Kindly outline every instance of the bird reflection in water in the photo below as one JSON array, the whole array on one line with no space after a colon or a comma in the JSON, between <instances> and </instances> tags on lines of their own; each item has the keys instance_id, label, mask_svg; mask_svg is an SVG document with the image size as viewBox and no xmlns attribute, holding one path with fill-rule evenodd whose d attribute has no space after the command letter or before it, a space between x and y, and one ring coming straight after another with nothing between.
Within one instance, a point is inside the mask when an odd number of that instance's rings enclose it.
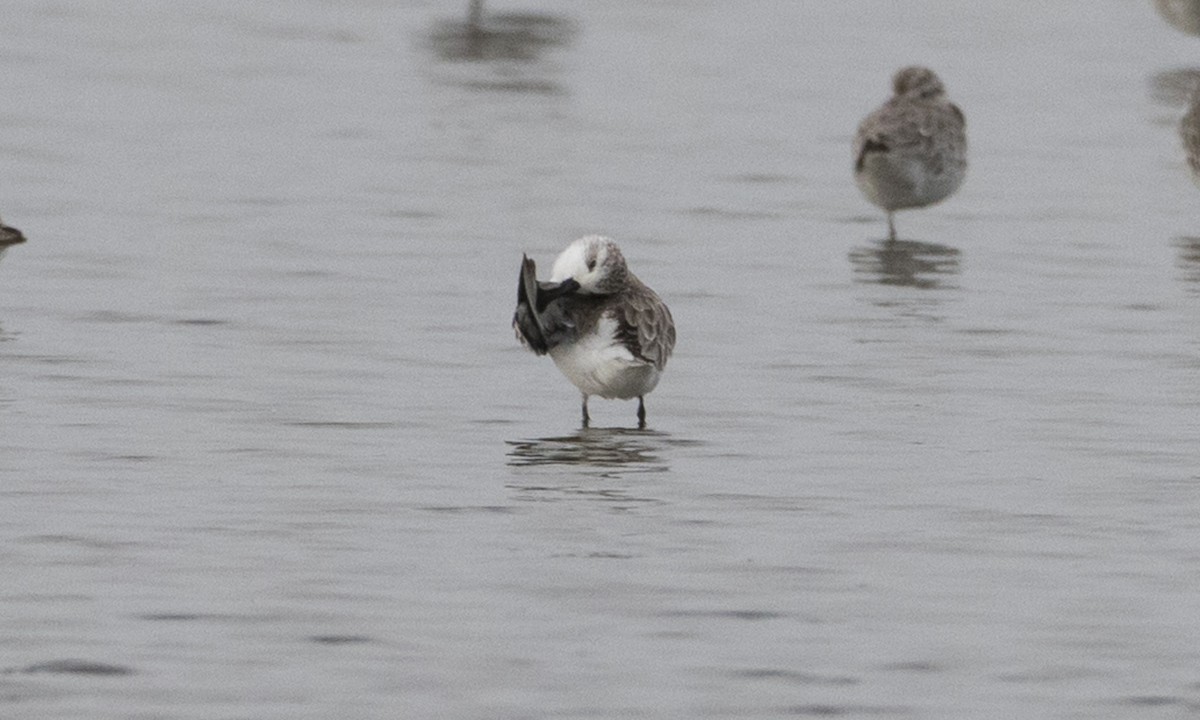
<instances>
[{"instance_id":1,"label":"bird reflection in water","mask_svg":"<svg viewBox=\"0 0 1200 720\"><path fill-rule=\"evenodd\" d=\"M661 472L669 469L659 453L669 441L669 436L662 432L617 428L580 429L575 435L524 440L509 441L508 464L513 467L578 466L603 470L621 470L627 472Z\"/></svg>"},{"instance_id":2,"label":"bird reflection in water","mask_svg":"<svg viewBox=\"0 0 1200 720\"><path fill-rule=\"evenodd\" d=\"M567 18L550 14L527 12L487 13L481 0L472 0L465 20L459 18L441 21L434 28L432 39L434 50L442 60L483 62L508 60L513 61L536 61L544 50L568 44L574 35L574 24Z\"/></svg>"},{"instance_id":3,"label":"bird reflection in water","mask_svg":"<svg viewBox=\"0 0 1200 720\"><path fill-rule=\"evenodd\" d=\"M507 485L528 499L555 500L578 497L614 503L612 509L623 510L660 501L646 495L645 478L630 482L625 476L667 472L671 469L661 453L671 445L688 444L661 432L618 428L590 428L567 436L511 441L506 463L522 478Z\"/></svg>"},{"instance_id":4,"label":"bird reflection in water","mask_svg":"<svg viewBox=\"0 0 1200 720\"><path fill-rule=\"evenodd\" d=\"M941 244L902 240L883 240L871 246L852 250L849 257L859 281L878 284L933 289L948 287L947 279L959 272L960 250Z\"/></svg>"}]
</instances>

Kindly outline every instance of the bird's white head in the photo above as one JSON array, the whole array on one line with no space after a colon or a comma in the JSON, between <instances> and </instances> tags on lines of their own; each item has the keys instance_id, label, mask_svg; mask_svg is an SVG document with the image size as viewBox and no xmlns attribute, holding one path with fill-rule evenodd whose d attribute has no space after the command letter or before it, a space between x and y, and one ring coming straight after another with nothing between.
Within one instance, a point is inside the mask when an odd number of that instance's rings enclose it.
<instances>
[{"instance_id":1,"label":"bird's white head","mask_svg":"<svg viewBox=\"0 0 1200 720\"><path fill-rule=\"evenodd\" d=\"M579 285L579 292L591 294L609 294L622 290L627 283L628 271L624 257L615 242L608 238L596 235L581 237L569 245L556 259L552 269L551 282L560 282L573 278Z\"/></svg>"}]
</instances>

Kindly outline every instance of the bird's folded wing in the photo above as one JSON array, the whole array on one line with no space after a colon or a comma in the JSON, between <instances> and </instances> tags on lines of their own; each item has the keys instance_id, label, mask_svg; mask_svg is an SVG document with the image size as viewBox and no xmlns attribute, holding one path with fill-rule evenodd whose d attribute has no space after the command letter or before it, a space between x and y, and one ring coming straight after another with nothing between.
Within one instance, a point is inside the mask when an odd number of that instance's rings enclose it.
<instances>
[{"instance_id":1,"label":"bird's folded wing","mask_svg":"<svg viewBox=\"0 0 1200 720\"><path fill-rule=\"evenodd\" d=\"M624 307L624 323L629 327L637 330L637 350L636 354L659 369L663 369L675 346L676 334L672 317L666 305L653 292L632 298Z\"/></svg>"}]
</instances>

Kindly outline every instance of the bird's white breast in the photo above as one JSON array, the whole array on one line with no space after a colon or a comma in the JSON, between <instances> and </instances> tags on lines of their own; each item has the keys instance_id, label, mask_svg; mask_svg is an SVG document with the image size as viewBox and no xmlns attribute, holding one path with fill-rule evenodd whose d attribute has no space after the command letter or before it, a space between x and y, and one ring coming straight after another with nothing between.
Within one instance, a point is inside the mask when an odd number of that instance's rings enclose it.
<instances>
[{"instance_id":1,"label":"bird's white breast","mask_svg":"<svg viewBox=\"0 0 1200 720\"><path fill-rule=\"evenodd\" d=\"M630 350L616 340L617 320L606 312L591 331L581 335L576 341L559 345L551 349L549 353L561 372L586 395L596 395L607 398L627 399L647 394L657 385L659 372L653 365L634 357Z\"/></svg>"}]
</instances>

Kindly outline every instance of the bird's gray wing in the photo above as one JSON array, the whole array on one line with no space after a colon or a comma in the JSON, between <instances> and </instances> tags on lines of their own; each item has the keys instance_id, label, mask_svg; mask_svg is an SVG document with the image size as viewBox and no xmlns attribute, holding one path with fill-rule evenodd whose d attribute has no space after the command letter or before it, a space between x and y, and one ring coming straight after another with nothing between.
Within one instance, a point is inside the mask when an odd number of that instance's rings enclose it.
<instances>
[{"instance_id":1,"label":"bird's gray wing","mask_svg":"<svg viewBox=\"0 0 1200 720\"><path fill-rule=\"evenodd\" d=\"M630 347L634 355L662 370L665 366L673 350L676 339L676 330L669 309L654 292L635 280L639 286L639 291L631 294L623 304L618 319L618 333L626 345Z\"/></svg>"}]
</instances>

